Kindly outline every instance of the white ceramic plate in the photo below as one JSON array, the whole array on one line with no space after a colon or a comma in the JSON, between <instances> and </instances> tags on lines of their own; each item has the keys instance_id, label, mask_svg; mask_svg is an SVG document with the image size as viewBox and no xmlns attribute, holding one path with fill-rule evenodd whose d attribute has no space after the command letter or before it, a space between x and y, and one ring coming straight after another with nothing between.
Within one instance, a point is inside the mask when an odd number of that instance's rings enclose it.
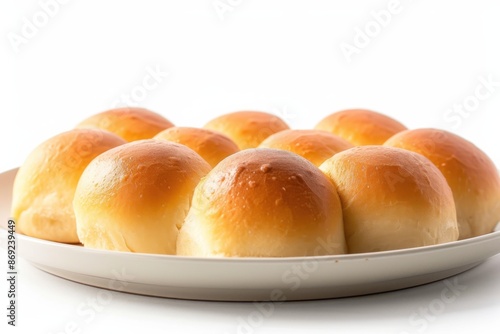
<instances>
[{"instance_id":1,"label":"white ceramic plate","mask_svg":"<svg viewBox=\"0 0 500 334\"><path fill-rule=\"evenodd\" d=\"M98 287L138 294L185 299L242 301L292 300L321 299L360 295L388 291L415 286L446 278L472 268L486 259L500 252L500 230L487 235L441 245L377 253L330 256L286 258L195 258L175 256L140 254L93 250L76 245L69 245L46 241L17 234L19 255L40 269L55 275L74 281ZM9 215L12 184L16 169L0 174L0 208L2 224L5 228ZM0 240L5 245L6 232L2 228Z\"/></svg>"}]
</instances>

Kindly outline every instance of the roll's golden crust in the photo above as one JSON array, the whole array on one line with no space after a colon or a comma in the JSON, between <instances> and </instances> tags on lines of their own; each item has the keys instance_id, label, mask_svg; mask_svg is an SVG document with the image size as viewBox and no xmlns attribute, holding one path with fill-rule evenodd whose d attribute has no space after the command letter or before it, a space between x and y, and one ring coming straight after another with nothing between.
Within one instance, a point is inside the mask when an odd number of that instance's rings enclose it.
<instances>
[{"instance_id":1,"label":"roll's golden crust","mask_svg":"<svg viewBox=\"0 0 500 334\"><path fill-rule=\"evenodd\" d=\"M132 142L108 151L94 159L85 170L79 181L74 198L74 206L77 224L77 233L82 243L87 247L101 249L148 253L175 254L176 242L178 231L182 224L189 209L192 194L197 183L211 168L197 153L185 146L166 141L150 139Z\"/></svg>"},{"instance_id":2,"label":"roll's golden crust","mask_svg":"<svg viewBox=\"0 0 500 334\"><path fill-rule=\"evenodd\" d=\"M249 111L238 111L220 116L208 122L204 127L208 129L220 132L227 136L235 142L241 150L249 148L256 148L266 138L275 133L290 128L283 120L276 116L265 112Z\"/></svg>"},{"instance_id":3,"label":"roll's golden crust","mask_svg":"<svg viewBox=\"0 0 500 334\"><path fill-rule=\"evenodd\" d=\"M336 184L343 208L345 233L349 252L356 253L380 251L431 245L458 240L458 231L455 208L451 190L439 170L427 159L421 155L401 149L378 146L364 146L353 148L339 153L324 162L319 168Z\"/></svg>"},{"instance_id":4,"label":"roll's golden crust","mask_svg":"<svg viewBox=\"0 0 500 334\"><path fill-rule=\"evenodd\" d=\"M297 154L305 158L317 166L335 154L342 151L353 147L352 144L340 137L325 131L317 130L283 130L266 138L259 146L262 148L270 148L286 150Z\"/></svg>"},{"instance_id":5,"label":"roll's golden crust","mask_svg":"<svg viewBox=\"0 0 500 334\"><path fill-rule=\"evenodd\" d=\"M113 109L96 114L84 120L76 126L79 128L97 128L113 132L129 142L142 139L149 139L153 137L161 131L170 127L174 126L169 120L158 114L147 109L135 107L125 107L121 108Z\"/></svg>"},{"instance_id":6,"label":"roll's golden crust","mask_svg":"<svg viewBox=\"0 0 500 334\"><path fill-rule=\"evenodd\" d=\"M327 131L345 139L356 146L367 145L381 145L390 137L399 132L407 129L403 124L389 117L374 111L363 109L350 109L333 113L323 119L316 125L315 129Z\"/></svg>"},{"instance_id":7,"label":"roll's golden crust","mask_svg":"<svg viewBox=\"0 0 500 334\"><path fill-rule=\"evenodd\" d=\"M72 202L75 190L81 174L90 161L103 152L125 143L123 139L109 132L95 129L75 129L55 136L42 143L32 151L17 173L13 188L12 216L16 222L17 232L34 237L58 242L73 243L79 243L76 231L75 219Z\"/></svg>"},{"instance_id":8,"label":"roll's golden crust","mask_svg":"<svg viewBox=\"0 0 500 334\"><path fill-rule=\"evenodd\" d=\"M249 149L231 155L216 166L196 187L191 208L179 235L177 249L178 255L244 257L277 257L319 255L345 253L345 243L340 202L334 186L314 165L297 155L282 150L264 149Z\"/></svg>"},{"instance_id":9,"label":"roll's golden crust","mask_svg":"<svg viewBox=\"0 0 500 334\"><path fill-rule=\"evenodd\" d=\"M195 151L213 167L226 157L239 151L238 146L228 137L220 133L211 130L205 129L185 127L171 127L157 134L154 138L166 140L178 143L187 146Z\"/></svg>"},{"instance_id":10,"label":"roll's golden crust","mask_svg":"<svg viewBox=\"0 0 500 334\"><path fill-rule=\"evenodd\" d=\"M428 158L442 172L451 188L454 196L461 239L472 237L491 232L500 220L500 179L496 167L486 154L470 142L456 135L443 130L431 129L415 129L399 133L388 140L384 145L402 148L419 153Z\"/></svg>"}]
</instances>

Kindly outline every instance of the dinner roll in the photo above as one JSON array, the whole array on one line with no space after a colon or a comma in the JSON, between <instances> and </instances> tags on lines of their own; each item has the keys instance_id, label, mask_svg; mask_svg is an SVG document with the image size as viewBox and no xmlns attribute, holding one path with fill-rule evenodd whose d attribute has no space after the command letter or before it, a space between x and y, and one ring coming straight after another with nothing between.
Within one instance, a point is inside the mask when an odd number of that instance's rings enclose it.
<instances>
[{"instance_id":1,"label":"dinner roll","mask_svg":"<svg viewBox=\"0 0 500 334\"><path fill-rule=\"evenodd\" d=\"M179 233L177 248L177 255L233 257L277 257L340 254L345 252L345 243L340 202L334 186L320 170L304 158L287 151L270 149L249 149L233 154L218 164L196 187L192 204L185 222Z\"/></svg>"},{"instance_id":2,"label":"dinner roll","mask_svg":"<svg viewBox=\"0 0 500 334\"><path fill-rule=\"evenodd\" d=\"M442 174L429 160L421 155L401 149L379 146L360 146L338 153L323 163L320 168L337 186L343 209L345 234L348 247L350 253L358 253L391 250L438 244L457 240L458 234L455 206L451 190Z\"/></svg>"},{"instance_id":3,"label":"dinner roll","mask_svg":"<svg viewBox=\"0 0 500 334\"><path fill-rule=\"evenodd\" d=\"M384 145L402 148L422 154L433 162L445 177L452 190L456 204L458 225L461 239L482 235L493 231L496 225L500 220L500 180L498 172L494 164L486 154L470 142L456 135L446 131L434 129L417 129L402 132L389 139Z\"/></svg>"},{"instance_id":4,"label":"dinner roll","mask_svg":"<svg viewBox=\"0 0 500 334\"><path fill-rule=\"evenodd\" d=\"M354 147L349 142L340 137L325 131L317 130L284 130L270 136L263 141L259 146L263 148L272 148L286 150L297 154L305 158L317 166L338 152Z\"/></svg>"},{"instance_id":5,"label":"dinner roll","mask_svg":"<svg viewBox=\"0 0 500 334\"><path fill-rule=\"evenodd\" d=\"M238 111L220 116L208 122L204 127L208 129L220 132L232 139L238 146L241 150L249 148L255 148L265 139L269 136L275 133L289 128L287 124L281 119L275 115L263 112L253 111Z\"/></svg>"},{"instance_id":6,"label":"dinner roll","mask_svg":"<svg viewBox=\"0 0 500 334\"><path fill-rule=\"evenodd\" d=\"M182 224L189 209L191 198L196 184L210 170L210 166L194 151L183 145L165 141L151 139L132 142L110 150L99 156L90 163L83 173L78 184L73 202L75 211L78 235L84 246L92 248L133 252L167 254L175 254L176 242L178 231Z\"/></svg>"},{"instance_id":7,"label":"dinner roll","mask_svg":"<svg viewBox=\"0 0 500 334\"><path fill-rule=\"evenodd\" d=\"M238 146L230 139L226 136L220 133L211 130L205 129L185 127L171 127L157 134L154 138L157 139L162 139L182 144L187 146L195 151L213 167L219 163L223 159L230 155L239 151Z\"/></svg>"},{"instance_id":8,"label":"dinner roll","mask_svg":"<svg viewBox=\"0 0 500 334\"><path fill-rule=\"evenodd\" d=\"M153 137L162 130L174 126L169 120L158 114L147 109L136 107L125 107L105 111L89 117L78 124L76 128L97 128L106 130L115 133L124 139L129 142L142 139L149 139Z\"/></svg>"},{"instance_id":9,"label":"dinner roll","mask_svg":"<svg viewBox=\"0 0 500 334\"><path fill-rule=\"evenodd\" d=\"M78 243L75 220L72 202L78 181L83 171L90 161L103 152L125 143L123 139L109 132L95 129L76 129L56 135L47 140L34 149L20 168L15 178L13 189L11 214L16 222L16 230L20 233L37 238L59 242L70 243Z\"/></svg>"},{"instance_id":10,"label":"dinner roll","mask_svg":"<svg viewBox=\"0 0 500 334\"><path fill-rule=\"evenodd\" d=\"M407 129L404 125L389 117L374 111L363 109L350 109L333 113L323 119L316 125L315 129L327 131L343 138L350 142L355 146L366 145L381 145L389 138L393 135L399 132Z\"/></svg>"}]
</instances>

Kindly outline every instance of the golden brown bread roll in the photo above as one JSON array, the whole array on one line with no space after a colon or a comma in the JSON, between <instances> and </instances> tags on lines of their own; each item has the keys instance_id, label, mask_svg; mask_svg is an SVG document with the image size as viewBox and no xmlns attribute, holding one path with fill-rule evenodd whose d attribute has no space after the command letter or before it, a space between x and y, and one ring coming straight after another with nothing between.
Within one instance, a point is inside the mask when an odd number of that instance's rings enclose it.
<instances>
[{"instance_id":1,"label":"golden brown bread roll","mask_svg":"<svg viewBox=\"0 0 500 334\"><path fill-rule=\"evenodd\" d=\"M345 252L345 243L340 202L334 186L321 171L304 158L287 151L270 149L248 149L234 154L220 162L196 187L191 208L179 235L177 246L177 255L240 257L277 257L339 254Z\"/></svg>"},{"instance_id":2,"label":"golden brown bread roll","mask_svg":"<svg viewBox=\"0 0 500 334\"><path fill-rule=\"evenodd\" d=\"M211 130L205 129L186 127L171 127L157 134L154 138L157 139L162 139L178 143L187 146L195 151L213 167L228 156L239 151L238 146L228 137L220 133Z\"/></svg>"},{"instance_id":3,"label":"golden brown bread roll","mask_svg":"<svg viewBox=\"0 0 500 334\"><path fill-rule=\"evenodd\" d=\"M268 113L255 111L238 111L220 116L208 122L204 128L220 132L233 140L241 150L249 148L256 148L266 138L275 133L290 128L283 120L276 116Z\"/></svg>"},{"instance_id":4,"label":"golden brown bread roll","mask_svg":"<svg viewBox=\"0 0 500 334\"><path fill-rule=\"evenodd\" d=\"M428 159L419 154L402 149L380 146L360 146L338 153L323 163L320 168L337 186L343 209L345 234L349 253L356 253L382 251L438 244L457 240L458 234L455 206L451 190L442 174Z\"/></svg>"},{"instance_id":5,"label":"golden brown bread roll","mask_svg":"<svg viewBox=\"0 0 500 334\"><path fill-rule=\"evenodd\" d=\"M199 180L210 170L210 166L197 153L185 146L167 141L150 139L132 142L108 151L94 159L83 172L77 187L73 203L76 217L78 235L84 246L92 248L145 253L175 254L177 234L187 214L194 189Z\"/></svg>"},{"instance_id":6,"label":"golden brown bread roll","mask_svg":"<svg viewBox=\"0 0 500 334\"><path fill-rule=\"evenodd\" d=\"M317 166L335 154L354 146L352 144L340 137L325 131L317 130L283 130L266 138L259 146L262 148L272 148L286 150L297 154L305 158Z\"/></svg>"},{"instance_id":7,"label":"golden brown bread roll","mask_svg":"<svg viewBox=\"0 0 500 334\"><path fill-rule=\"evenodd\" d=\"M381 145L389 138L393 135L399 132L407 129L403 124L385 115L374 111L363 109L350 109L333 113L321 120L315 127L315 129L327 131L345 139L356 146L365 145Z\"/></svg>"},{"instance_id":8,"label":"golden brown bread roll","mask_svg":"<svg viewBox=\"0 0 500 334\"><path fill-rule=\"evenodd\" d=\"M13 199L11 215L16 222L17 232L34 237L58 242L73 243L79 243L76 231L75 219L72 202L77 184L81 174L90 161L103 152L125 143L123 139L109 132L95 129L75 129L55 136L42 143L31 152L17 173L13 188Z\"/></svg>"},{"instance_id":9,"label":"golden brown bread roll","mask_svg":"<svg viewBox=\"0 0 500 334\"><path fill-rule=\"evenodd\" d=\"M105 111L89 117L78 124L76 128L97 128L113 132L129 142L142 139L149 139L153 137L161 131L170 127L174 126L169 120L158 114L147 109L136 107L125 107Z\"/></svg>"},{"instance_id":10,"label":"golden brown bread roll","mask_svg":"<svg viewBox=\"0 0 500 334\"><path fill-rule=\"evenodd\" d=\"M419 153L431 160L443 174L451 188L453 193L457 211L457 217L461 239L477 236L487 233L492 232L496 225L500 220L500 180L497 169L489 157L472 143L456 135L443 130L431 129L416 129L399 133L388 140L384 145L402 148Z\"/></svg>"}]
</instances>

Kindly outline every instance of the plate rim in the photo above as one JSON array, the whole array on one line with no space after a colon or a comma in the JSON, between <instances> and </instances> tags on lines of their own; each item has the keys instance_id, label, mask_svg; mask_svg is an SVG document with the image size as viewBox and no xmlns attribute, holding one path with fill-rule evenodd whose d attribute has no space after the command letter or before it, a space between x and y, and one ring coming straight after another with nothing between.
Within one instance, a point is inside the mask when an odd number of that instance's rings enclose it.
<instances>
[{"instance_id":1,"label":"plate rim","mask_svg":"<svg viewBox=\"0 0 500 334\"><path fill-rule=\"evenodd\" d=\"M78 250L96 255L117 256L127 256L140 259L141 258L153 259L158 260L189 261L198 262L196 261L226 263L259 263L261 262L270 263L274 262L294 264L298 262L311 261L351 261L362 260L362 261L401 256L434 252L469 246L473 244L500 239L500 230L479 236L440 244L416 247L393 250L375 252L346 254L311 256L291 257L207 257L176 255L128 252L113 250L107 250L90 248L79 244L62 243L33 237L14 232L18 240L42 244L52 247L68 248L72 250ZM1 234L6 235L7 231L4 227L0 227Z\"/></svg>"}]
</instances>

